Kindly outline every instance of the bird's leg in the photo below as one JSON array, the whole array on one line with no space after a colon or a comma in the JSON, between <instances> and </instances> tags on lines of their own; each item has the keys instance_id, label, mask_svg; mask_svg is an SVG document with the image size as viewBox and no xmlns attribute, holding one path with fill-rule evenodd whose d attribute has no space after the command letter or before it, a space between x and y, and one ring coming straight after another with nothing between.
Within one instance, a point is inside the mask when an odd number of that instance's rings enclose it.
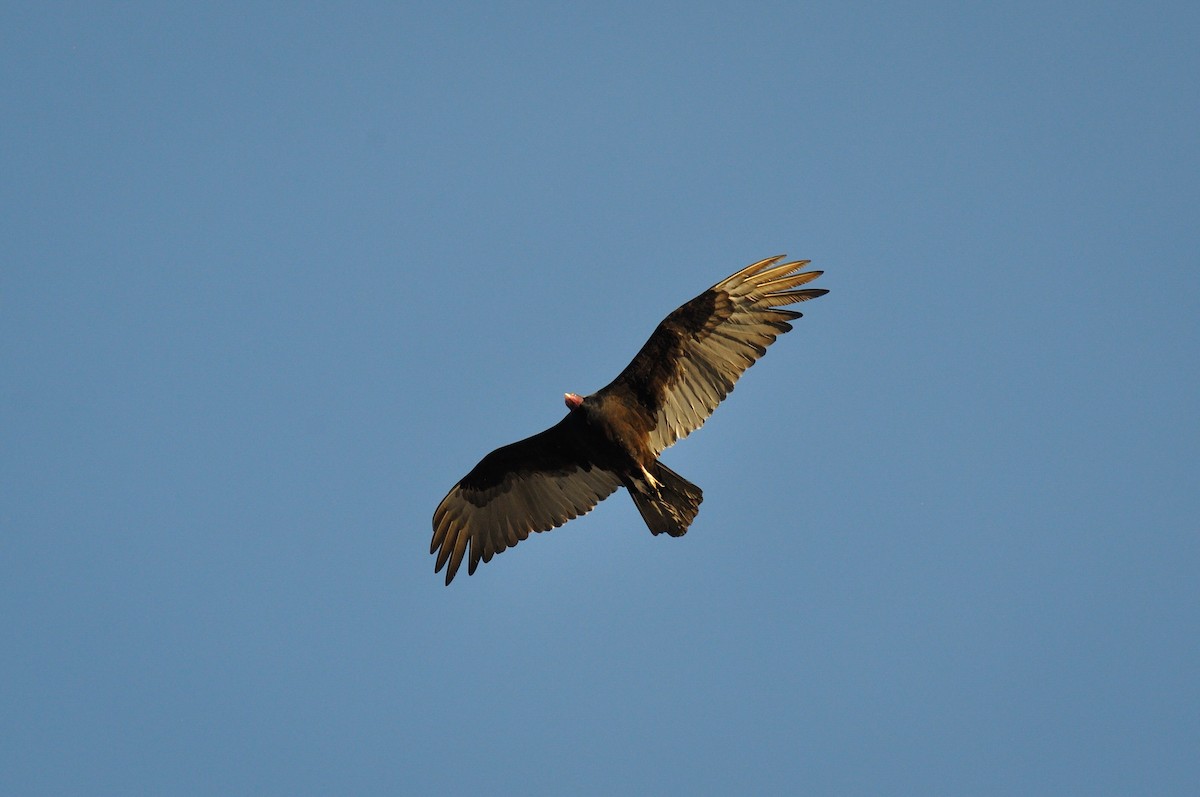
<instances>
[{"instance_id":1,"label":"bird's leg","mask_svg":"<svg viewBox=\"0 0 1200 797\"><path fill-rule=\"evenodd\" d=\"M647 482L653 490L657 493L661 485L649 472L644 465L641 466L641 470Z\"/></svg>"}]
</instances>

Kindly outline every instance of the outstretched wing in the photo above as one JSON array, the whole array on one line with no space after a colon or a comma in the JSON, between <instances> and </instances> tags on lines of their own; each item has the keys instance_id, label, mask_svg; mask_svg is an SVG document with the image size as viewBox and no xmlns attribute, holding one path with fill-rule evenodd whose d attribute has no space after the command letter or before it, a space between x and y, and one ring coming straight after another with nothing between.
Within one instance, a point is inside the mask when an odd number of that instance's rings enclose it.
<instances>
[{"instance_id":1,"label":"outstretched wing","mask_svg":"<svg viewBox=\"0 0 1200 797\"><path fill-rule=\"evenodd\" d=\"M445 584L451 583L469 549L468 575L474 573L480 561L487 562L494 556L536 532L547 531L589 511L621 485L617 476L593 464L577 430L582 420L574 411L554 426L534 436L500 448L487 455L447 494L434 513L430 554L437 553L435 573L448 563Z\"/></svg>"},{"instance_id":2,"label":"outstretched wing","mask_svg":"<svg viewBox=\"0 0 1200 797\"><path fill-rule=\"evenodd\" d=\"M777 308L825 295L826 289L795 289L822 275L821 271L794 273L810 262L806 260L779 264L784 255L756 262L717 284L668 315L621 374L600 392L611 392L642 407L650 422L649 443L656 454L701 426L745 370L755 363L777 336L791 330L789 321L802 317L800 312Z\"/></svg>"}]
</instances>

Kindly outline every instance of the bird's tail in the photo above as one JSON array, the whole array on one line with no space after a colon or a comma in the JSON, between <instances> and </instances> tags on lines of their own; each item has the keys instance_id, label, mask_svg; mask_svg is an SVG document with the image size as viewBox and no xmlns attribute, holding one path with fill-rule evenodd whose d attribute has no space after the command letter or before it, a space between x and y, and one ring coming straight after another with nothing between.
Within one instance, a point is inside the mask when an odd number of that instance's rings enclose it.
<instances>
[{"instance_id":1,"label":"bird's tail","mask_svg":"<svg viewBox=\"0 0 1200 797\"><path fill-rule=\"evenodd\" d=\"M656 485L640 480L627 486L634 503L652 534L657 535L664 532L676 538L685 534L698 512L699 506L703 499L702 490L659 462L649 468L649 473Z\"/></svg>"}]
</instances>

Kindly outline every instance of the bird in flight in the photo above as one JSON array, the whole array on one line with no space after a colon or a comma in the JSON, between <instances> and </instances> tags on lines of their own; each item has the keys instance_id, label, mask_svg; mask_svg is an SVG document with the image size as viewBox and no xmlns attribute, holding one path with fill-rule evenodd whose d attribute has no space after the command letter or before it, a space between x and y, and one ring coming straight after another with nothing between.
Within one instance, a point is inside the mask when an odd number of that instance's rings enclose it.
<instances>
[{"instance_id":1,"label":"bird in flight","mask_svg":"<svg viewBox=\"0 0 1200 797\"><path fill-rule=\"evenodd\" d=\"M449 585L466 558L469 572L536 532L547 531L585 513L623 485L652 534L684 535L697 514L703 492L657 459L662 451L701 426L747 368L754 364L801 313L781 308L827 294L827 289L799 288L821 275L821 271L798 272L811 261L783 262L783 255L756 262L725 279L669 314L622 372L609 385L588 396L565 393L568 414L555 425L528 438L493 450L453 487L435 510L430 554L436 554L435 573L448 565L444 582Z\"/></svg>"}]
</instances>

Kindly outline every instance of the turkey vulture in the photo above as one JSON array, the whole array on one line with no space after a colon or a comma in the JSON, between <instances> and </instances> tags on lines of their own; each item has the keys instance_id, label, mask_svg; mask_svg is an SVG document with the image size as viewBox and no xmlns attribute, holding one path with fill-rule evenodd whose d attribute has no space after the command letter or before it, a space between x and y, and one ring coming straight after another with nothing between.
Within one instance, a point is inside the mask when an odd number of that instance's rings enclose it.
<instances>
[{"instance_id":1,"label":"turkey vulture","mask_svg":"<svg viewBox=\"0 0 1200 797\"><path fill-rule=\"evenodd\" d=\"M559 423L531 437L500 448L485 456L445 497L434 512L430 553L437 553L435 573L448 564L445 581L449 586L469 550L468 573L534 532L548 531L586 512L624 485L652 534L684 535L698 512L703 492L656 459L666 448L701 426L740 376L801 313L779 308L827 294L826 289L796 289L823 274L819 271L796 273L811 261L781 262L782 255L754 263L720 282L668 315L625 369L609 385L586 397L566 392L567 414Z\"/></svg>"}]
</instances>

